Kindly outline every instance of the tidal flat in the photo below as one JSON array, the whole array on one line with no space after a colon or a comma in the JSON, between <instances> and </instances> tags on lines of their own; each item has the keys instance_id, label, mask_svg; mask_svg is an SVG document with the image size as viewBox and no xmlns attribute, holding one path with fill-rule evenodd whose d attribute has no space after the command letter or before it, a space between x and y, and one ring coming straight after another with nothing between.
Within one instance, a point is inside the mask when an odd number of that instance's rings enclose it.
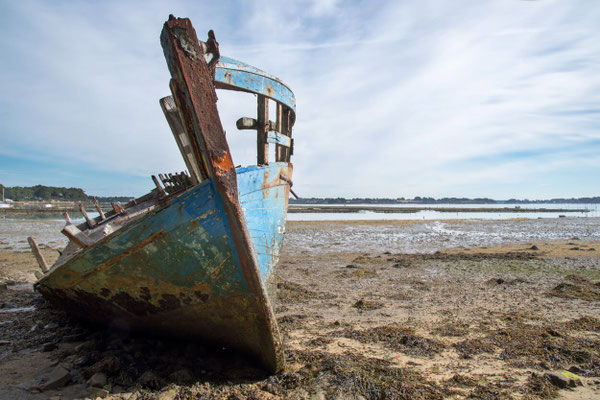
<instances>
[{"instance_id":1,"label":"tidal flat","mask_svg":"<svg viewBox=\"0 0 600 400\"><path fill-rule=\"evenodd\" d=\"M55 309L31 289L37 262L23 248L19 235L36 229L36 225L12 226L13 235L1 231L4 248L0 250L0 279L7 284L0 288L0 398L44 399L48 398L169 399L404 399L592 399L600 396L600 218L562 218L554 219L399 221L289 222L275 281L274 309L284 341L286 369L268 377L250 361L232 351L205 347L199 343L148 336L87 325ZM58 255L60 239L48 234L43 251L49 261ZM47 382L61 373L62 380L53 386Z\"/></svg>"}]
</instances>

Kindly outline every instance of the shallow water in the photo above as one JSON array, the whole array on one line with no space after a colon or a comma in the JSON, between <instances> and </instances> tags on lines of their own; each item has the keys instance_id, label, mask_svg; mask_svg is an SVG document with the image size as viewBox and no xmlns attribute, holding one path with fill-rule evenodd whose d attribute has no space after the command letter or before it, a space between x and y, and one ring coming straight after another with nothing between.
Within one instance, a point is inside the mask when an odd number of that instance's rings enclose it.
<instances>
[{"instance_id":1,"label":"shallow water","mask_svg":"<svg viewBox=\"0 0 600 400\"><path fill-rule=\"evenodd\" d=\"M420 223L396 225L345 225L335 229L294 229L286 234L286 242L303 246L344 251L352 250L363 251L384 248L390 251L405 252L432 252L446 248L486 246L503 243L542 240L568 239L574 237L591 240L600 239L600 217L584 217L546 218L524 219L522 214L508 213L510 218L495 219L486 214L486 219L478 219L471 213L459 213L468 217L452 223L451 213L436 213L438 220L426 219ZM0 250L30 251L26 238L32 236L42 248L62 249L67 245L67 239L60 232L66 223L61 219L40 219L0 218ZM406 214L391 214L371 213L374 218L349 218L356 220L396 220L400 219L417 220L414 213ZM330 214L301 214L288 214L289 220L311 221L313 215L325 221ZM348 214L336 213L331 215L333 220L343 220ZM83 218L73 222L83 222Z\"/></svg>"},{"instance_id":2,"label":"shallow water","mask_svg":"<svg viewBox=\"0 0 600 400\"><path fill-rule=\"evenodd\" d=\"M521 243L539 241L578 238L584 240L600 240L600 218L557 218L555 219L509 220L502 221L494 220L444 221L428 221L410 224L371 225L355 224L342 225L333 229L322 229L300 228L290 230L285 236L286 245L297 246L326 252L331 251L386 251L403 253L432 252L448 248L492 246L504 243Z\"/></svg>"},{"instance_id":3,"label":"shallow water","mask_svg":"<svg viewBox=\"0 0 600 400\"><path fill-rule=\"evenodd\" d=\"M416 212L381 213L370 211L364 211L353 213L288 213L288 219L298 221L323 221L346 220L425 220L448 219L493 219L500 220L504 219L525 218L533 219L540 218L558 218L562 216L569 217L593 218L600 217L599 204L560 204L546 203L517 205L513 204L497 203L499 204L436 204L432 205L412 204L365 204L361 206L376 207L393 207L398 209L420 207L425 209ZM520 211L492 212L454 212L450 210L461 208L502 208L513 209L518 208ZM584 212L568 211L556 211L534 212L522 211L527 209L568 210L575 210L584 209ZM444 208L450 211L441 212L429 209L430 208ZM338 206L344 209L344 204ZM338 205L325 205L329 207Z\"/></svg>"}]
</instances>

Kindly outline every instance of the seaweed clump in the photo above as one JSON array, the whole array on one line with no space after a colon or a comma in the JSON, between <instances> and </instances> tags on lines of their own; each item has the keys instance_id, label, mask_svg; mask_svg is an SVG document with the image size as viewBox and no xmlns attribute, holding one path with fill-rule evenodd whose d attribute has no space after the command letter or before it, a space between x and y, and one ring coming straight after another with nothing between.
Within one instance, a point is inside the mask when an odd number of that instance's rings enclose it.
<instances>
[{"instance_id":1,"label":"seaweed clump","mask_svg":"<svg viewBox=\"0 0 600 400\"><path fill-rule=\"evenodd\" d=\"M600 282L593 283L587 279L576 275L567 275L562 283L559 284L551 290L549 294L552 296L570 299L578 299L590 301L600 301Z\"/></svg>"},{"instance_id":2,"label":"seaweed clump","mask_svg":"<svg viewBox=\"0 0 600 400\"><path fill-rule=\"evenodd\" d=\"M364 357L353 353L333 354L323 352L295 351L286 351L288 363L303 364L300 369L292 373L281 373L266 380L264 387L268 387L273 394L285 394L289 398L295 398L295 394L300 395L299 391L306 392L305 398L320 392L325 398L353 398L360 395L367 399L436 399L445 398L448 392L436 383L428 381L425 377L415 371L405 368L399 368L384 360Z\"/></svg>"},{"instance_id":3,"label":"seaweed clump","mask_svg":"<svg viewBox=\"0 0 600 400\"><path fill-rule=\"evenodd\" d=\"M415 356L425 356L430 357L441 352L446 347L441 342L431 339L415 335L412 329L388 325L389 326L381 326L359 331L348 329L332 332L332 336L343 337L356 340L362 343L381 343L387 348L396 351Z\"/></svg>"}]
</instances>

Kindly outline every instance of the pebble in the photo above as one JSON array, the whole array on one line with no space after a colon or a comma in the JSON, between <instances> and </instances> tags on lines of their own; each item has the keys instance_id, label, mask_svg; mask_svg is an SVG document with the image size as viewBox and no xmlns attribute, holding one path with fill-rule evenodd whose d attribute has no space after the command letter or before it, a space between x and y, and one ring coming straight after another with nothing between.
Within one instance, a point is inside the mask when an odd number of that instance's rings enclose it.
<instances>
[{"instance_id":1,"label":"pebble","mask_svg":"<svg viewBox=\"0 0 600 400\"><path fill-rule=\"evenodd\" d=\"M51 342L48 342L43 344L42 349L43 352L48 352L53 350L57 348L57 346L55 343Z\"/></svg>"},{"instance_id":2,"label":"pebble","mask_svg":"<svg viewBox=\"0 0 600 400\"><path fill-rule=\"evenodd\" d=\"M71 378L70 372L66 369L59 365L55 367L45 379L45 382L40 385L39 388L42 391L52 390L64 387L68 383Z\"/></svg>"},{"instance_id":3,"label":"pebble","mask_svg":"<svg viewBox=\"0 0 600 400\"><path fill-rule=\"evenodd\" d=\"M107 384L107 377L104 373L100 372L93 374L92 376L89 380L88 382L92 387L96 387L101 388Z\"/></svg>"},{"instance_id":4,"label":"pebble","mask_svg":"<svg viewBox=\"0 0 600 400\"><path fill-rule=\"evenodd\" d=\"M568 387L573 388L577 386L582 386L583 384L579 376L567 371L554 371L543 374L551 383L560 388L566 388Z\"/></svg>"}]
</instances>

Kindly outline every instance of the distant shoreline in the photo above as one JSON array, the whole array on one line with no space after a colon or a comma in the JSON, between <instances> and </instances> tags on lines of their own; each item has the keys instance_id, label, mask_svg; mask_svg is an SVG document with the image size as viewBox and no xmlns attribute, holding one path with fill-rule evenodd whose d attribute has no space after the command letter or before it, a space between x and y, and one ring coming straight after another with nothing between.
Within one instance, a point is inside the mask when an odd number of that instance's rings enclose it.
<instances>
[{"instance_id":1,"label":"distant shoreline","mask_svg":"<svg viewBox=\"0 0 600 400\"><path fill-rule=\"evenodd\" d=\"M525 212L530 213L542 213L546 212L557 213L576 213L589 212L590 210L584 208L580 209L560 209L538 208L500 207L491 208L481 207L394 207L355 205L350 206L338 205L328 205L320 206L291 204L288 208L288 213L357 213L363 211L368 211L378 213L416 213L422 211L451 212L452 213L460 212L465 213L475 212L480 213L493 213L497 212L508 213L521 213Z\"/></svg>"}]
</instances>

